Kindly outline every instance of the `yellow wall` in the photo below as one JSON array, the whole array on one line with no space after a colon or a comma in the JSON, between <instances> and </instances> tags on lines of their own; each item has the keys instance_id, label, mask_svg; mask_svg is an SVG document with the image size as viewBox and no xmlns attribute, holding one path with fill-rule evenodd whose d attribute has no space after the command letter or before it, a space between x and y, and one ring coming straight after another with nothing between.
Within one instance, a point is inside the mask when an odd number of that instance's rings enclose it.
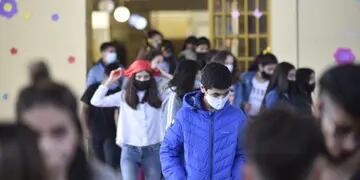
<instances>
[{"instance_id":1,"label":"yellow wall","mask_svg":"<svg viewBox=\"0 0 360 180\"><path fill-rule=\"evenodd\" d=\"M333 55L338 47L347 47L352 49L359 60L360 54L360 23L358 23L360 18L360 3L355 0L294 0L272 0L272 47L275 54L282 60L290 61L296 65L298 63L300 67L310 67L316 70L319 76L328 66L335 64ZM299 21L298 26L296 22L297 16L297 8ZM299 42L296 37L297 30L299 33ZM296 2L298 1L298 7Z\"/></svg>"},{"instance_id":2,"label":"yellow wall","mask_svg":"<svg viewBox=\"0 0 360 180\"><path fill-rule=\"evenodd\" d=\"M18 13L11 19L6 19L0 16L0 96L4 93L9 93L9 99L5 101L0 99L0 119L9 119L14 117L14 111L17 94L20 88L28 83L28 64L32 62L34 58L42 57L47 59L54 79L64 82L72 89L75 94L79 97L83 91L85 86L87 49L86 24L86 4L87 0L38 0L34 1L18 0ZM59 22L52 22L51 17L53 13L58 13L60 17ZM70 55L76 57L76 63L70 65L67 60ZM15 46L18 50L18 54L14 56L10 54L10 49ZM24 13L31 13L29 20L25 18Z\"/></svg>"}]
</instances>

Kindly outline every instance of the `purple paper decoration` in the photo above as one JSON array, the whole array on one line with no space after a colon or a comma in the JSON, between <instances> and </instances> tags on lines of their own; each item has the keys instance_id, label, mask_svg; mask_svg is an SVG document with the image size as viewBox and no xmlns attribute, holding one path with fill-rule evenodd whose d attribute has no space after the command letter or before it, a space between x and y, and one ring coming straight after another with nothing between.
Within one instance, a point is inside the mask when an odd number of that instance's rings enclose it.
<instances>
[{"instance_id":1,"label":"purple paper decoration","mask_svg":"<svg viewBox=\"0 0 360 180\"><path fill-rule=\"evenodd\" d=\"M17 14L18 11L17 6L17 2L14 0L0 0L0 16L2 16L8 19L12 18L13 16Z\"/></svg>"},{"instance_id":2,"label":"purple paper decoration","mask_svg":"<svg viewBox=\"0 0 360 180\"><path fill-rule=\"evenodd\" d=\"M263 11L262 13L259 9L255 9L255 11L253 13L254 16L259 19L260 18L263 16Z\"/></svg>"},{"instance_id":3,"label":"purple paper decoration","mask_svg":"<svg viewBox=\"0 0 360 180\"><path fill-rule=\"evenodd\" d=\"M231 13L231 15L233 19L237 19L240 15L240 12L237 10L233 10Z\"/></svg>"},{"instance_id":4,"label":"purple paper decoration","mask_svg":"<svg viewBox=\"0 0 360 180\"><path fill-rule=\"evenodd\" d=\"M52 21L56 22L59 21L60 17L59 14L56 13L51 16Z\"/></svg>"},{"instance_id":5,"label":"purple paper decoration","mask_svg":"<svg viewBox=\"0 0 360 180\"><path fill-rule=\"evenodd\" d=\"M335 61L336 59L337 64L350 64L354 63L355 59L355 56L350 48L338 48L335 53L334 55Z\"/></svg>"},{"instance_id":6,"label":"purple paper decoration","mask_svg":"<svg viewBox=\"0 0 360 180\"><path fill-rule=\"evenodd\" d=\"M1 99L4 101L8 100L9 96L6 92L5 94L2 95Z\"/></svg>"}]
</instances>

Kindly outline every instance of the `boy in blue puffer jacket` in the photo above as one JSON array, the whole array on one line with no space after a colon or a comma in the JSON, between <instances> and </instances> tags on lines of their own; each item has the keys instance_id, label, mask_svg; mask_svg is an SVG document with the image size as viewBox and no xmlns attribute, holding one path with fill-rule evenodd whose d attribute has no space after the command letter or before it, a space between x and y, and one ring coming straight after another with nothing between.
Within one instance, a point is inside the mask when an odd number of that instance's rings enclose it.
<instances>
[{"instance_id":1,"label":"boy in blue puffer jacket","mask_svg":"<svg viewBox=\"0 0 360 180\"><path fill-rule=\"evenodd\" d=\"M217 63L210 63L202 70L201 83L202 83L201 90L187 94L184 98L183 106L178 112L172 125L168 130L161 147L160 152L160 156L163 174L167 180L242 180L242 168L245 160L242 143L242 136L245 125L246 118L243 112L230 105L228 100L231 83L231 74L225 66Z\"/></svg>"}]
</instances>

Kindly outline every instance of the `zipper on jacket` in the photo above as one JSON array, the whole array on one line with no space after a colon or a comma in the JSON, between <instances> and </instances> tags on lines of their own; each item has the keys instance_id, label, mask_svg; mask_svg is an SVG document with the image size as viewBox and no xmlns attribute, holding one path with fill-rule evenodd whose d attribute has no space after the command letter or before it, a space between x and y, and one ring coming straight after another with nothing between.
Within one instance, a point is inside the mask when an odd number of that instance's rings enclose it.
<instances>
[{"instance_id":1,"label":"zipper on jacket","mask_svg":"<svg viewBox=\"0 0 360 180\"><path fill-rule=\"evenodd\" d=\"M213 176L213 157L214 149L213 151L214 145L214 115L212 114L209 116L211 117L210 128L210 180L212 180Z\"/></svg>"}]
</instances>

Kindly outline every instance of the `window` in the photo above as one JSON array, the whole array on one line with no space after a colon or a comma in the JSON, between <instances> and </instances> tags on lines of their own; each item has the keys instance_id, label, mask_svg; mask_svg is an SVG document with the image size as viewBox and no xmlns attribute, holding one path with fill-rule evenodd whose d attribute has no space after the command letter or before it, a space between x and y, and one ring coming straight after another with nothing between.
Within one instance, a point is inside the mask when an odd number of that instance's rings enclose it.
<instances>
[{"instance_id":1,"label":"window","mask_svg":"<svg viewBox=\"0 0 360 180\"><path fill-rule=\"evenodd\" d=\"M209 5L210 23L210 38L216 49L225 49L230 51L238 58L242 70L246 70L249 66L250 62L255 58L255 56L268 47L270 39L269 30L270 0L208 0Z\"/></svg>"}]
</instances>

